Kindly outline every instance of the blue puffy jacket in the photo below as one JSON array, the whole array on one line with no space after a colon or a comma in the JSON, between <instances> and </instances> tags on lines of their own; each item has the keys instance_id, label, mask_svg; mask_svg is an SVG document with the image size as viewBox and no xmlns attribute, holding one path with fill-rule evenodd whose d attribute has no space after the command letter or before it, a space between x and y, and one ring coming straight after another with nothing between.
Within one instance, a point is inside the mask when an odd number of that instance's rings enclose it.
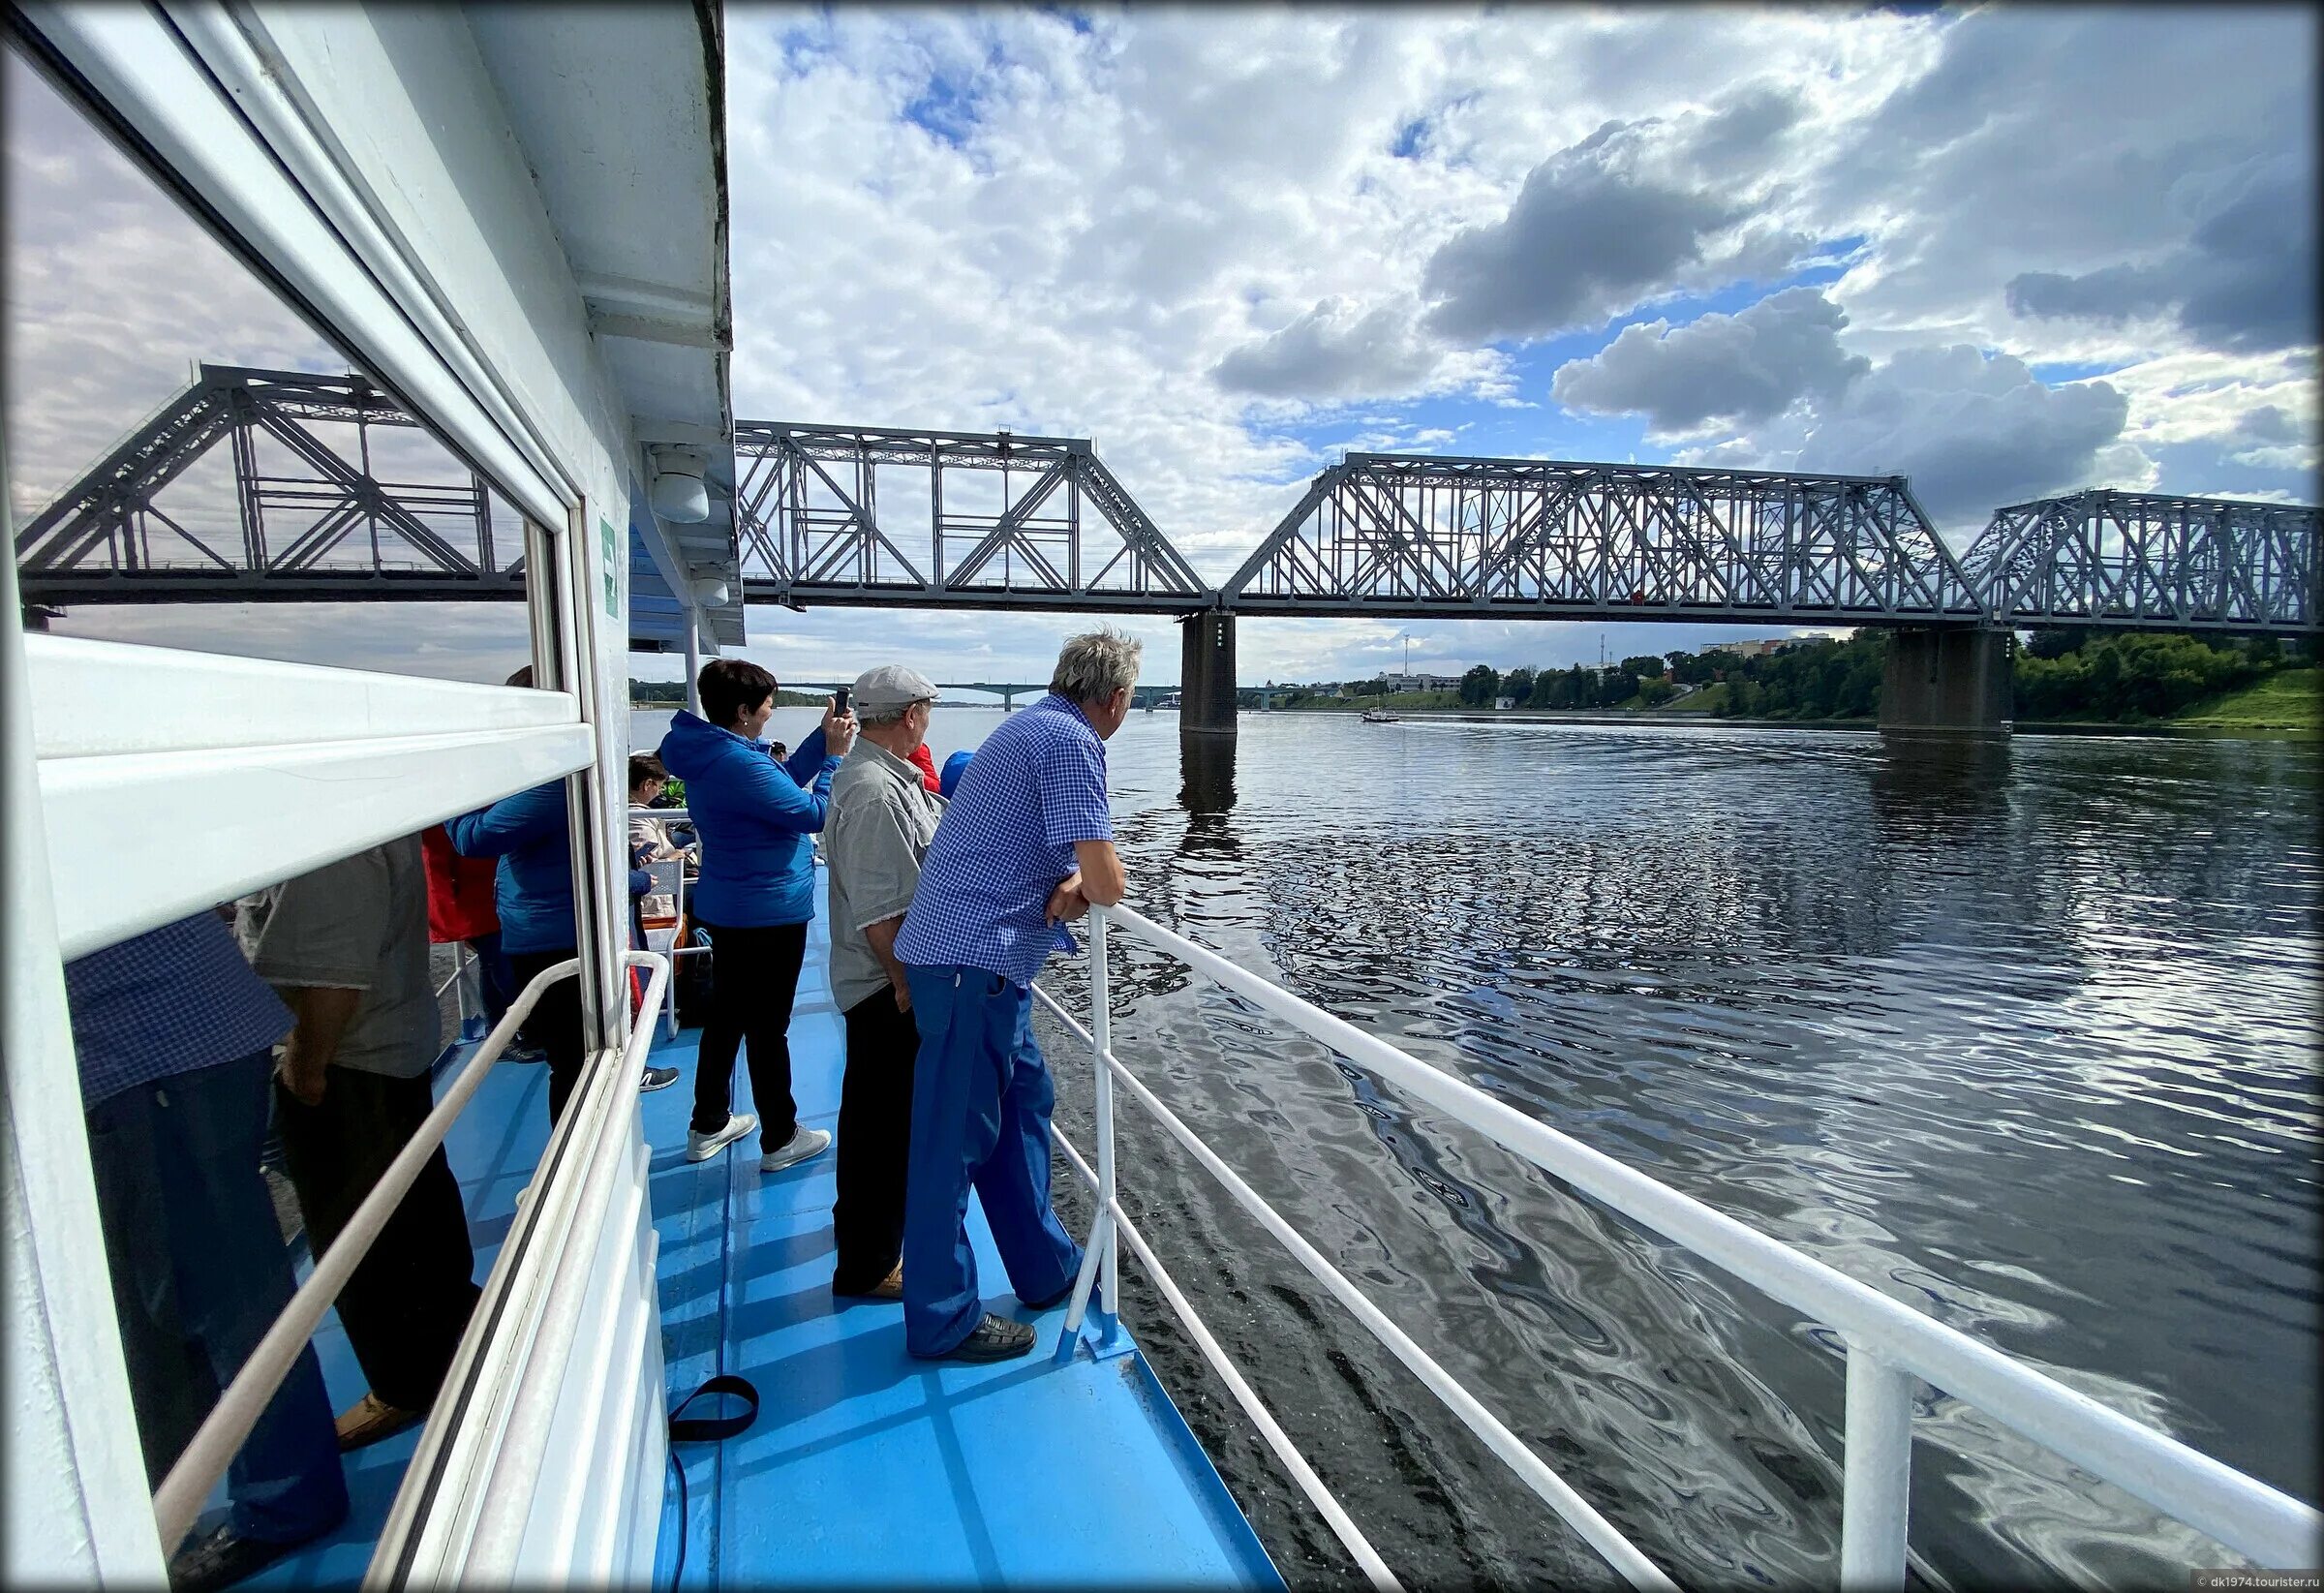
<instances>
[{"instance_id":1,"label":"blue puffy jacket","mask_svg":"<svg viewBox=\"0 0 2324 1593\"><path fill-rule=\"evenodd\" d=\"M840 759L825 756L825 739L819 726L785 763L777 763L766 745L712 724L690 712L679 711L659 747L658 755L671 774L686 781L686 801L701 842L700 874L688 898L696 918L711 925L737 929L805 924L813 916L812 848L806 837L823 830L831 781Z\"/></svg>"},{"instance_id":2,"label":"blue puffy jacket","mask_svg":"<svg viewBox=\"0 0 2324 1593\"><path fill-rule=\"evenodd\" d=\"M577 941L565 781L553 780L446 822L453 848L466 857L496 857L495 895L504 950L511 954L573 950Z\"/></svg>"},{"instance_id":3,"label":"blue puffy jacket","mask_svg":"<svg viewBox=\"0 0 2324 1593\"><path fill-rule=\"evenodd\" d=\"M943 766L939 779L939 793L949 801L973 756L971 751L962 750L950 755Z\"/></svg>"}]
</instances>

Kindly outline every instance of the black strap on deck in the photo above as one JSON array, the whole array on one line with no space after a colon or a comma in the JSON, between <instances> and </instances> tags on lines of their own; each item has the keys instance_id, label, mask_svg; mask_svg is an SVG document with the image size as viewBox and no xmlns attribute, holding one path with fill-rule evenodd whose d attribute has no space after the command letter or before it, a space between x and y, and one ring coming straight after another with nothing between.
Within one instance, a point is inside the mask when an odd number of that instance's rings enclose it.
<instances>
[{"instance_id":1,"label":"black strap on deck","mask_svg":"<svg viewBox=\"0 0 2324 1593\"><path fill-rule=\"evenodd\" d=\"M719 1442L746 1431L754 1422L759 1412L759 1396L752 1383L736 1374L718 1374L706 1380L673 1408L668 1417L668 1462L677 1477L679 1543L672 1581L673 1593L682 1578L686 1553L688 1501L686 1476L674 1450L677 1443ZM738 1414L710 1417L686 1417L682 1414L698 1399L711 1396L730 1396L744 1402L746 1408Z\"/></svg>"}]
</instances>

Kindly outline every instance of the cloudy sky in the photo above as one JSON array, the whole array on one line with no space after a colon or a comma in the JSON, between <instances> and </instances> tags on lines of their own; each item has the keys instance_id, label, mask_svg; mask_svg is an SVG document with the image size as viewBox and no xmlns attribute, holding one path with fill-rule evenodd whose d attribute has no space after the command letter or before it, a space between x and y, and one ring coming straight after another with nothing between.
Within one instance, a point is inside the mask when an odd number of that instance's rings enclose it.
<instances>
[{"instance_id":1,"label":"cloudy sky","mask_svg":"<svg viewBox=\"0 0 2324 1593\"><path fill-rule=\"evenodd\" d=\"M1905 474L1946 533L1965 543L1996 505L2085 486L2316 501L2315 17L2304 9L1743 10L943 11L730 8L728 21L736 407L744 417L1084 435L1208 579L1223 578L1320 470L1353 448ZM178 385L192 357L335 368L330 355L10 61L8 68L9 440L14 505L20 516ZM425 635L429 671L493 675L522 652L514 614L452 609L85 614L77 629L380 663ZM752 611L750 655L797 677L847 673L907 647L938 678L1040 678L1067 619ZM1413 625L1415 664L1553 662L1697 644L1709 629L1523 623ZM1402 657L1394 623L1265 621L1241 628L1245 681L1364 675ZM1150 678L1176 677L1175 628L1148 626Z\"/></svg>"}]
</instances>

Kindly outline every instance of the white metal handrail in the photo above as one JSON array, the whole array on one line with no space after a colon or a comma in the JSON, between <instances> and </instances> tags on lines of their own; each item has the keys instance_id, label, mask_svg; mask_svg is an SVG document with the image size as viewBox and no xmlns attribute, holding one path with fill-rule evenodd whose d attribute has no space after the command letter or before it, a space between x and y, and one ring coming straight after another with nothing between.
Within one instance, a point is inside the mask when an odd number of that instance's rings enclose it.
<instances>
[{"instance_id":1,"label":"white metal handrail","mask_svg":"<svg viewBox=\"0 0 2324 1593\"><path fill-rule=\"evenodd\" d=\"M1667 1578L1641 1556L1633 1563L1560 1501L1572 1494L1521 1442L1436 1366L1122 1066L1110 1051L1106 926L1113 921L1267 1012L1767 1295L1838 1331L1848 1350L1841 1576L1844 1586L1894 1586L1904 1578L1912 1393L1917 1378L1983 1410L1998 1422L2267 1567L2312 1565L2324 1537L2324 1515L1761 1233L1582 1144L1124 907L1091 909L1090 976L1094 1033L1073 1026L1092 1046L1098 1084L1101 1199L1090 1245L1111 1255L1117 1221L1110 1153L1112 1079L1119 1078L1226 1187L1518 1473L1637 1585L1667 1586ZM1113 1313L1112 1268L1086 1264L1068 1317L1077 1327L1097 1271L1107 1274L1100 1306Z\"/></svg>"},{"instance_id":2,"label":"white metal handrail","mask_svg":"<svg viewBox=\"0 0 2324 1593\"><path fill-rule=\"evenodd\" d=\"M1265 1440L1355 1558L1374 1587L1388 1593L1401 1587L1381 1557L1249 1385L1116 1201L1103 1202L1110 1227L1132 1246L1164 1298L1212 1367L1259 1429ZM1093 1193L1103 1199L1104 1187L1099 1176L1064 1135L1053 1129L1053 1139ZM1092 1037L1046 993L1035 987L1033 992L1067 1027L1087 1042ZM1068 1326L1067 1346L1079 1324Z\"/></svg>"},{"instance_id":3,"label":"white metal handrail","mask_svg":"<svg viewBox=\"0 0 2324 1593\"><path fill-rule=\"evenodd\" d=\"M544 969L531 980L322 1254L315 1258L310 1275L260 1340L170 1469L153 1499L164 1550L179 1543L193 1526L212 1487L226 1472L321 1321L411 1186L548 986L578 972L578 959L567 959ZM660 995L671 965L657 954L629 952L625 961L653 966L648 1011Z\"/></svg>"}]
</instances>

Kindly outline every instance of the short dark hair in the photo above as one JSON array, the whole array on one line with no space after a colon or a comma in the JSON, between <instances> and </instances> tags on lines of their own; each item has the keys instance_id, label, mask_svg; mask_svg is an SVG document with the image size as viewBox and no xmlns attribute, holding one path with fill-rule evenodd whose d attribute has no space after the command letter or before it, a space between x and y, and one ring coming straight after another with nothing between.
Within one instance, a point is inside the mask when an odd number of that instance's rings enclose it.
<instances>
[{"instance_id":1,"label":"short dark hair","mask_svg":"<svg viewBox=\"0 0 2324 1593\"><path fill-rule=\"evenodd\" d=\"M778 689L776 679L762 667L746 659L720 658L704 664L696 685L706 718L714 724L728 728L745 713L772 697Z\"/></svg>"},{"instance_id":2,"label":"short dark hair","mask_svg":"<svg viewBox=\"0 0 2324 1593\"><path fill-rule=\"evenodd\" d=\"M632 790L649 781L667 781L669 777L667 769L657 754L648 752L632 753L628 760L628 785Z\"/></svg>"},{"instance_id":3,"label":"short dark hair","mask_svg":"<svg viewBox=\"0 0 2324 1593\"><path fill-rule=\"evenodd\" d=\"M535 675L534 666L528 663L509 675L505 684L512 688L532 689L535 685Z\"/></svg>"}]
</instances>

